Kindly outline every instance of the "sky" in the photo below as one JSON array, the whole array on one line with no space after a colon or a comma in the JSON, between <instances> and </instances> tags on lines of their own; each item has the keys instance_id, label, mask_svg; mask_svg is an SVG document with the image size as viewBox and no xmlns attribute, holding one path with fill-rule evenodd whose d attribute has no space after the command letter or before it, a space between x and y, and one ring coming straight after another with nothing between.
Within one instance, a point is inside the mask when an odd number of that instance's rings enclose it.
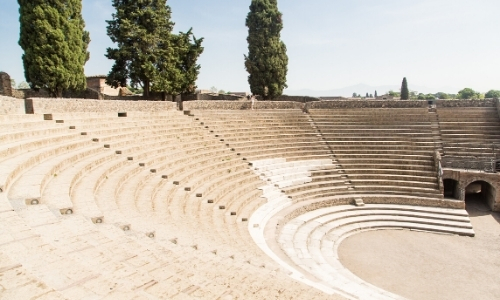
<instances>
[{"instance_id":1,"label":"sky","mask_svg":"<svg viewBox=\"0 0 500 300\"><path fill-rule=\"evenodd\" d=\"M491 89L500 90L500 19L500 0L300 0L278 0L279 9L283 13L284 27L281 36L286 45L289 58L286 94L298 94L316 91L330 91L362 84L371 87L390 86L399 87L404 76L408 81L410 90L422 92L440 91L454 93L467 86L484 93ZM204 52L200 58L201 70L197 83L199 89L208 89L212 87L233 92L250 91L244 66L244 54L248 53L246 19L251 0L168 0L167 4L172 8L172 21L176 23L174 31L187 31L191 26L196 37L204 37ZM110 0L83 0L83 16L92 40L89 49L91 56L85 67L86 76L108 74L113 62L104 57L107 47L114 47L106 33L106 20L110 20L114 10ZM18 44L19 36L19 21L18 2L14 0L0 0L0 70L9 73L18 83L25 80L22 59L23 51Z\"/></svg>"}]
</instances>

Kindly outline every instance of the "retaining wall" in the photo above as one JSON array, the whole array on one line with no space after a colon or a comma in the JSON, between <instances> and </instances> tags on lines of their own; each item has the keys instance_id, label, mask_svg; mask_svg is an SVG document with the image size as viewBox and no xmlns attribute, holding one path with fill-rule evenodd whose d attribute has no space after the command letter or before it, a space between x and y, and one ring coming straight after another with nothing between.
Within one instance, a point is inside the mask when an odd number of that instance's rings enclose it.
<instances>
[{"instance_id":1,"label":"retaining wall","mask_svg":"<svg viewBox=\"0 0 500 300\"><path fill-rule=\"evenodd\" d=\"M307 103L307 109L331 109L366 108L424 108L428 107L428 102L425 100L403 100L405 101L397 100L337 100L333 101L320 101Z\"/></svg>"},{"instance_id":2,"label":"retaining wall","mask_svg":"<svg viewBox=\"0 0 500 300\"><path fill-rule=\"evenodd\" d=\"M75 112L92 113L119 112L160 112L170 110L176 110L176 102L150 101L127 101L105 100L73 99L37 98L26 99L27 113L43 114L44 113L71 113Z\"/></svg>"},{"instance_id":3,"label":"retaining wall","mask_svg":"<svg viewBox=\"0 0 500 300\"><path fill-rule=\"evenodd\" d=\"M0 115L13 114L24 114L25 112L24 100L11 97L1 96L0 94Z\"/></svg>"},{"instance_id":4,"label":"retaining wall","mask_svg":"<svg viewBox=\"0 0 500 300\"><path fill-rule=\"evenodd\" d=\"M446 107L450 108L455 107L496 107L498 104L498 99L484 99L480 100L437 100L435 101L436 107Z\"/></svg>"},{"instance_id":5,"label":"retaining wall","mask_svg":"<svg viewBox=\"0 0 500 300\"><path fill-rule=\"evenodd\" d=\"M247 110L251 109L251 101L216 101L213 100L209 101L187 101L183 103L184 110ZM304 104L298 102L288 101L255 101L254 108L255 110L264 109L303 109Z\"/></svg>"}]
</instances>

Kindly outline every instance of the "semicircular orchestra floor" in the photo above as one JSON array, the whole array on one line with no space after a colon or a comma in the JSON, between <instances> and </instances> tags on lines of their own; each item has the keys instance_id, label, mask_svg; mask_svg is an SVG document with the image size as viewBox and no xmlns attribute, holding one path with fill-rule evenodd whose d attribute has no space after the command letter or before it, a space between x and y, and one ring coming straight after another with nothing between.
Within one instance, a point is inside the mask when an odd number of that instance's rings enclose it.
<instances>
[{"instance_id":1,"label":"semicircular orchestra floor","mask_svg":"<svg viewBox=\"0 0 500 300\"><path fill-rule=\"evenodd\" d=\"M500 299L500 286L497 281L500 270L500 213L490 213L485 205L477 203L467 203L467 208L476 234L474 238L468 237L403 230L386 230L368 231L353 235L345 239L339 247L339 256L342 264L360 278L374 285L383 289L410 299Z\"/></svg>"}]
</instances>

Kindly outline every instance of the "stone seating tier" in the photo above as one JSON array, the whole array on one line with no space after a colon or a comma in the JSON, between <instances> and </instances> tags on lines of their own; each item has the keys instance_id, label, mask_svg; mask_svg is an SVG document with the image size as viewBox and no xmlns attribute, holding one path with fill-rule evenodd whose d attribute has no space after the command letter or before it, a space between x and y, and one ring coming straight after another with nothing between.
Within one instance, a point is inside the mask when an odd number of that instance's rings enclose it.
<instances>
[{"instance_id":1,"label":"stone seating tier","mask_svg":"<svg viewBox=\"0 0 500 300\"><path fill-rule=\"evenodd\" d=\"M343 280L291 281L289 276L299 279L296 273L267 256L251 239L253 232L268 226L251 222L254 213L276 201L278 206L269 210L268 214L315 201L334 201L339 197L368 198L364 207L371 208L370 198L375 194L387 201L429 202L438 205L443 199L438 187L433 157L436 136L426 109L397 110L397 117L390 118L389 110L311 110L309 114L296 110L222 111L193 111L190 117L174 111L155 114L127 112L127 117L120 118L115 114L52 114L53 120L44 120L41 115L3 117L0 148L3 191L0 196L0 286L33 297L71 299L83 296L91 298L174 298L185 299L199 297L260 299L269 298L336 299L335 291L347 297L357 294L353 290L341 291L341 286L352 287L357 281L346 274ZM375 213L363 211L340 211L329 223L338 225L344 237L360 228L395 228L405 227L470 235L474 232L459 217L437 216L435 212L399 212L386 206ZM315 235L310 241L311 253L331 264L330 257L322 254L326 249L316 248L318 240ZM332 274L322 262L316 265L302 264L310 274ZM495 139L467 127L466 138ZM23 201L26 197L41 198L37 206ZM294 241L299 250L308 245L307 239ZM19 271L20 277L13 283L11 270ZM325 245L332 245L332 234L324 238ZM62 209L72 209L72 214L64 214ZM232 275L226 277L221 270ZM313 289L303 283L318 287ZM370 290L384 295L380 290Z\"/></svg>"}]
</instances>

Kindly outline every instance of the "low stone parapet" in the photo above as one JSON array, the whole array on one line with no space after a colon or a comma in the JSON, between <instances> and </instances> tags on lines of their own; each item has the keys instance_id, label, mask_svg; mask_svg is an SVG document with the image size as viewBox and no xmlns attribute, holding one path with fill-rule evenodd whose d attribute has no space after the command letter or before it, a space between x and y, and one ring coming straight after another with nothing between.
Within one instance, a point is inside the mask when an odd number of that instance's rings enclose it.
<instances>
[{"instance_id":1,"label":"low stone parapet","mask_svg":"<svg viewBox=\"0 0 500 300\"><path fill-rule=\"evenodd\" d=\"M188 101L183 104L185 110L251 110L251 101L215 101ZM269 109L302 109L304 106L304 104L298 102L290 101L255 101L254 105L254 109L258 110Z\"/></svg>"},{"instance_id":2,"label":"low stone parapet","mask_svg":"<svg viewBox=\"0 0 500 300\"><path fill-rule=\"evenodd\" d=\"M499 100L495 99L481 99L477 100L469 99L460 99L458 100L436 100L435 103L437 108L444 107L450 108L457 107L496 107Z\"/></svg>"},{"instance_id":3,"label":"low stone parapet","mask_svg":"<svg viewBox=\"0 0 500 300\"><path fill-rule=\"evenodd\" d=\"M138 112L152 112L150 113L163 112L169 110L176 110L176 103L172 102L154 101L132 101L110 100L69 99L43 98L31 98L26 100L32 103L33 113L37 114L52 113L96 113L125 112L129 111Z\"/></svg>"},{"instance_id":4,"label":"low stone parapet","mask_svg":"<svg viewBox=\"0 0 500 300\"><path fill-rule=\"evenodd\" d=\"M2 96L0 94L0 115L17 114L24 114L25 112L24 100L18 99L12 97Z\"/></svg>"},{"instance_id":5,"label":"low stone parapet","mask_svg":"<svg viewBox=\"0 0 500 300\"><path fill-rule=\"evenodd\" d=\"M321 101L311 102L307 104L307 109L348 109L371 108L428 108L428 102L421 100L403 100L405 101L397 100L335 100L333 101Z\"/></svg>"}]
</instances>

